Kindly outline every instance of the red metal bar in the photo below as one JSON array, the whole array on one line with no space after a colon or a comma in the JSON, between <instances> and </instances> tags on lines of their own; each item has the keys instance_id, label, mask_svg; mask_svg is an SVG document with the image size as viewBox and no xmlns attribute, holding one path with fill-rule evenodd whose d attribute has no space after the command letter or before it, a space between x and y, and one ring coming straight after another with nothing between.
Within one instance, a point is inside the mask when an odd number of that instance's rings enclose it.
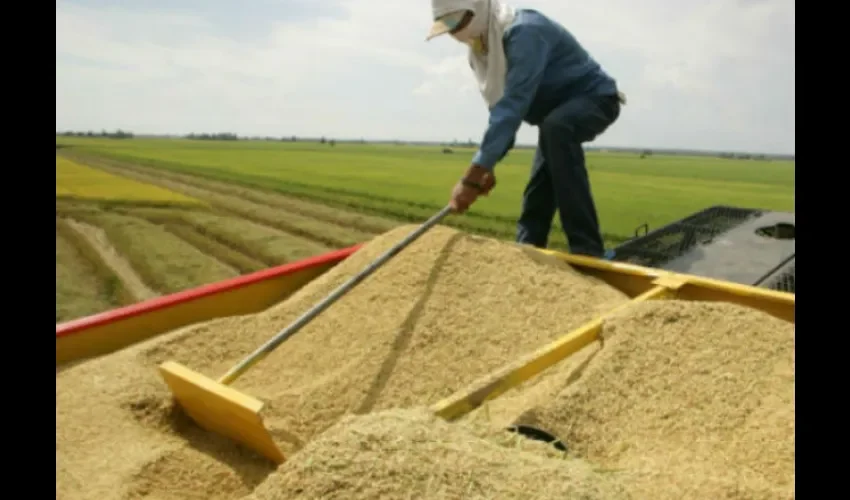
<instances>
[{"instance_id":1,"label":"red metal bar","mask_svg":"<svg viewBox=\"0 0 850 500\"><path fill-rule=\"evenodd\" d=\"M145 301L57 324L56 329L56 336L60 337L82 331L92 327L143 314L212 295L239 288L259 282L298 272L310 268L340 262L358 250L363 245L356 245L350 247L279 266L261 270L253 273L154 298Z\"/></svg>"}]
</instances>

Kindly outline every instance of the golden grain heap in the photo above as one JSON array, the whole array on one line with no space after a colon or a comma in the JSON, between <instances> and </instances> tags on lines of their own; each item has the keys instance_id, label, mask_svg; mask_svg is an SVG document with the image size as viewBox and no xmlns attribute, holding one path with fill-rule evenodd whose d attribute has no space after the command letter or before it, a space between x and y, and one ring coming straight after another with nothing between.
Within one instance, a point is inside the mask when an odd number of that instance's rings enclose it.
<instances>
[{"instance_id":1,"label":"golden grain heap","mask_svg":"<svg viewBox=\"0 0 850 500\"><path fill-rule=\"evenodd\" d=\"M576 272L563 263L532 250L439 227L417 241L237 381L234 387L266 401L265 420L275 438L293 460L304 451L297 451L348 414L364 414L380 410L424 406L449 395L495 369L628 300L626 296L599 281ZM412 227L401 227L380 237L276 307L255 315L220 319L186 328L57 373L57 496L67 499L188 498L239 498L249 494L271 471L270 465L215 435L199 430L171 407L170 394L154 368L161 362L172 359L214 378L221 374L409 232ZM445 476L435 475L435 488L447 488ZM459 470L457 478L475 475ZM469 454L459 453L458 463Z\"/></svg>"},{"instance_id":2,"label":"golden grain heap","mask_svg":"<svg viewBox=\"0 0 850 500\"><path fill-rule=\"evenodd\" d=\"M426 407L582 324L629 301L622 293L535 251L438 227L408 248L234 383L236 388L266 401L265 422L290 459L279 468L218 436L198 428L170 404L170 394L154 368L161 362L172 359L212 377L217 377L413 229L402 227L383 235L276 307L255 315L216 320L179 330L108 356L57 371L57 497L65 499L240 499L417 499L512 498L666 499L697 498L782 499L794 497L794 325L753 310L729 304L662 301L632 304L605 319L602 339L452 425L428 414ZM571 450L566 457L538 443L511 444L502 429L509 423L533 424L559 436Z\"/></svg>"},{"instance_id":3,"label":"golden grain heap","mask_svg":"<svg viewBox=\"0 0 850 500\"><path fill-rule=\"evenodd\" d=\"M532 399L516 404L523 394L515 395L512 408L527 408L514 421L546 428L567 442L572 452L601 467L628 471L628 490L637 498L669 499L700 498L782 499L794 497L795 460L794 371L794 325L742 306L719 303L696 303L677 301L652 301L632 306L606 322L603 332L604 347L593 357L579 379L549 400Z\"/></svg>"},{"instance_id":4,"label":"golden grain heap","mask_svg":"<svg viewBox=\"0 0 850 500\"><path fill-rule=\"evenodd\" d=\"M493 436L483 436L461 424L450 424L420 409L388 410L355 417L348 416L312 441L247 497L251 500L285 500L299 498L313 500L394 500L399 498L429 500L463 500L473 498L496 498L502 500L523 500L531 498L542 500L586 499L615 500L630 498L615 474L597 472L582 460L559 456L554 449L532 441L518 442L516 446L507 446Z\"/></svg>"}]
</instances>

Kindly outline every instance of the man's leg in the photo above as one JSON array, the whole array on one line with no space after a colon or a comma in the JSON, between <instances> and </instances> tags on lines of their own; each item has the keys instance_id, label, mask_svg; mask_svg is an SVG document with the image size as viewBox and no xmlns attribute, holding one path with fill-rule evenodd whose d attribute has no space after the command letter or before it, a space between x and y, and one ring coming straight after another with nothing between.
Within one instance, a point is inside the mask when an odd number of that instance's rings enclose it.
<instances>
[{"instance_id":1,"label":"man's leg","mask_svg":"<svg viewBox=\"0 0 850 500\"><path fill-rule=\"evenodd\" d=\"M590 141L603 132L618 118L620 109L617 97L580 97L569 100L552 111L540 125L540 144L550 178L562 225L566 234L571 253L600 257L604 255L604 246L586 167L582 143Z\"/></svg>"},{"instance_id":2,"label":"man's leg","mask_svg":"<svg viewBox=\"0 0 850 500\"><path fill-rule=\"evenodd\" d=\"M516 240L520 243L528 244L541 248L546 248L550 231L556 208L554 192L544 156L539 146L533 161L530 178L523 194L522 211L518 222Z\"/></svg>"}]
</instances>

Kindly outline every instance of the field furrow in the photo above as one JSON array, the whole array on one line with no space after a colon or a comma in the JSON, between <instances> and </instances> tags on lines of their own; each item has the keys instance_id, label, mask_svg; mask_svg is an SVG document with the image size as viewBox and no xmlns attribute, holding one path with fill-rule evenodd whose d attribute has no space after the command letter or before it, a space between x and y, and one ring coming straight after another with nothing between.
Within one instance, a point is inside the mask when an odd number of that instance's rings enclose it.
<instances>
[{"instance_id":1,"label":"field furrow","mask_svg":"<svg viewBox=\"0 0 850 500\"><path fill-rule=\"evenodd\" d=\"M132 266L115 248L109 240L105 231L101 228L67 218L66 223L84 239L97 253L99 258L118 278L135 301L141 301L155 297L159 294L150 288L135 271Z\"/></svg>"},{"instance_id":2,"label":"field furrow","mask_svg":"<svg viewBox=\"0 0 850 500\"><path fill-rule=\"evenodd\" d=\"M314 240L251 220L240 220L233 217L195 213L186 213L186 219L195 225L203 227L212 234L216 234L226 241L237 242L241 247L257 256L270 265L278 265L302 259L330 251L329 247Z\"/></svg>"},{"instance_id":3,"label":"field furrow","mask_svg":"<svg viewBox=\"0 0 850 500\"><path fill-rule=\"evenodd\" d=\"M228 171L216 169L198 169L165 162L156 162L98 151L94 156L90 153L65 153L104 170L115 168L114 172L129 171L155 177L139 177L149 182L162 178L208 188L213 185L228 186L231 192L243 191L247 199L258 199L256 193L288 200L295 203L322 207L331 213L348 214L346 219L329 217L333 222L360 218L383 221L377 225L370 223L373 228L394 227L403 223L419 223L431 216L440 208L436 200L432 203L415 202L408 199L383 196L341 187L320 188L295 181L277 182L272 178L243 174L234 177ZM488 213L468 212L462 217L454 217L446 220L444 224L477 234L508 240L514 240L516 228L516 216ZM550 237L550 248L560 249L567 248L566 239L560 227L560 220L557 216L553 222L553 231ZM608 245L619 244L628 238L604 231L603 236ZM350 227L364 227L353 223Z\"/></svg>"},{"instance_id":4,"label":"field furrow","mask_svg":"<svg viewBox=\"0 0 850 500\"><path fill-rule=\"evenodd\" d=\"M173 209L145 207L121 207L116 209L118 213L146 220L162 227L206 253L238 270L242 273L255 271L267 267L270 263L253 248L245 244L241 238L229 239L205 226L189 216L186 211ZM243 222L239 220L237 224Z\"/></svg>"},{"instance_id":5,"label":"field furrow","mask_svg":"<svg viewBox=\"0 0 850 500\"><path fill-rule=\"evenodd\" d=\"M90 161L91 165L108 172L164 187L173 191L206 201L217 210L262 224L271 226L288 233L310 239L332 248L351 246L371 239L375 233L361 230L354 226L304 215L304 211L296 208L294 212L279 203L273 207L265 202L259 203L247 200L257 195L249 195L249 190L241 188L239 195L225 194L182 181L168 179L151 170L144 172L139 168L98 161Z\"/></svg>"},{"instance_id":6,"label":"field furrow","mask_svg":"<svg viewBox=\"0 0 850 500\"><path fill-rule=\"evenodd\" d=\"M273 228L279 231L314 243L315 247L334 248L339 248L351 246L371 239L371 235L350 230L334 227L320 221L290 214L283 214L276 210L271 208L246 202L236 199L222 199L223 197L216 196L217 200L213 202L218 212L250 221L256 225Z\"/></svg>"},{"instance_id":7,"label":"field furrow","mask_svg":"<svg viewBox=\"0 0 850 500\"><path fill-rule=\"evenodd\" d=\"M114 247L130 264L135 271L148 286L160 293L173 293L188 288L233 277L238 274L234 269L210 256L162 228L144 220L114 213L104 212L96 213L78 214L79 219L83 222L103 229L109 241Z\"/></svg>"},{"instance_id":8,"label":"field furrow","mask_svg":"<svg viewBox=\"0 0 850 500\"><path fill-rule=\"evenodd\" d=\"M336 208L304 199L285 195L265 189L248 187L232 183L227 183L209 178L152 168L147 166L112 160L86 160L101 167L110 167L146 175L153 175L156 179L168 180L222 194L235 196L264 205L280 208L292 213L372 234L382 233L398 226L401 222L397 220Z\"/></svg>"},{"instance_id":9,"label":"field furrow","mask_svg":"<svg viewBox=\"0 0 850 500\"><path fill-rule=\"evenodd\" d=\"M251 257L214 238L209 236L191 225L173 222L164 224L165 229L180 238L207 254L237 270L240 274L244 274L257 271L266 267L266 263Z\"/></svg>"},{"instance_id":10,"label":"field furrow","mask_svg":"<svg viewBox=\"0 0 850 500\"><path fill-rule=\"evenodd\" d=\"M96 268L96 264L87 259L83 252L73 243L73 238L68 236L60 226L61 222L57 220L56 239L56 317L57 323L100 312L121 305L114 292L116 278L106 275Z\"/></svg>"},{"instance_id":11,"label":"field furrow","mask_svg":"<svg viewBox=\"0 0 850 500\"><path fill-rule=\"evenodd\" d=\"M160 224L179 223L190 226L199 233L244 255L268 265L278 265L327 252L330 248L311 239L298 236L261 223L219 213L207 213L199 211L177 211L165 209L141 208L125 212Z\"/></svg>"}]
</instances>

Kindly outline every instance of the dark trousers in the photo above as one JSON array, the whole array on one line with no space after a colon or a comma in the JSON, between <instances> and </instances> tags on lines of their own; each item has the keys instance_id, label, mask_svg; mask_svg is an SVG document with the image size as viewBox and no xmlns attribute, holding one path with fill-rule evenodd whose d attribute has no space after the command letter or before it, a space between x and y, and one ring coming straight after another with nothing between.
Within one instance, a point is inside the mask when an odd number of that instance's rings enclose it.
<instances>
[{"instance_id":1,"label":"dark trousers","mask_svg":"<svg viewBox=\"0 0 850 500\"><path fill-rule=\"evenodd\" d=\"M606 130L619 117L620 104L616 96L585 96L570 99L551 111L539 125L539 140L531 171L531 175L523 196L522 210L517 229L517 242L546 248L554 216L557 208L571 253L600 257L604 254L604 246L585 163L585 157L582 143L591 141Z\"/></svg>"}]
</instances>

